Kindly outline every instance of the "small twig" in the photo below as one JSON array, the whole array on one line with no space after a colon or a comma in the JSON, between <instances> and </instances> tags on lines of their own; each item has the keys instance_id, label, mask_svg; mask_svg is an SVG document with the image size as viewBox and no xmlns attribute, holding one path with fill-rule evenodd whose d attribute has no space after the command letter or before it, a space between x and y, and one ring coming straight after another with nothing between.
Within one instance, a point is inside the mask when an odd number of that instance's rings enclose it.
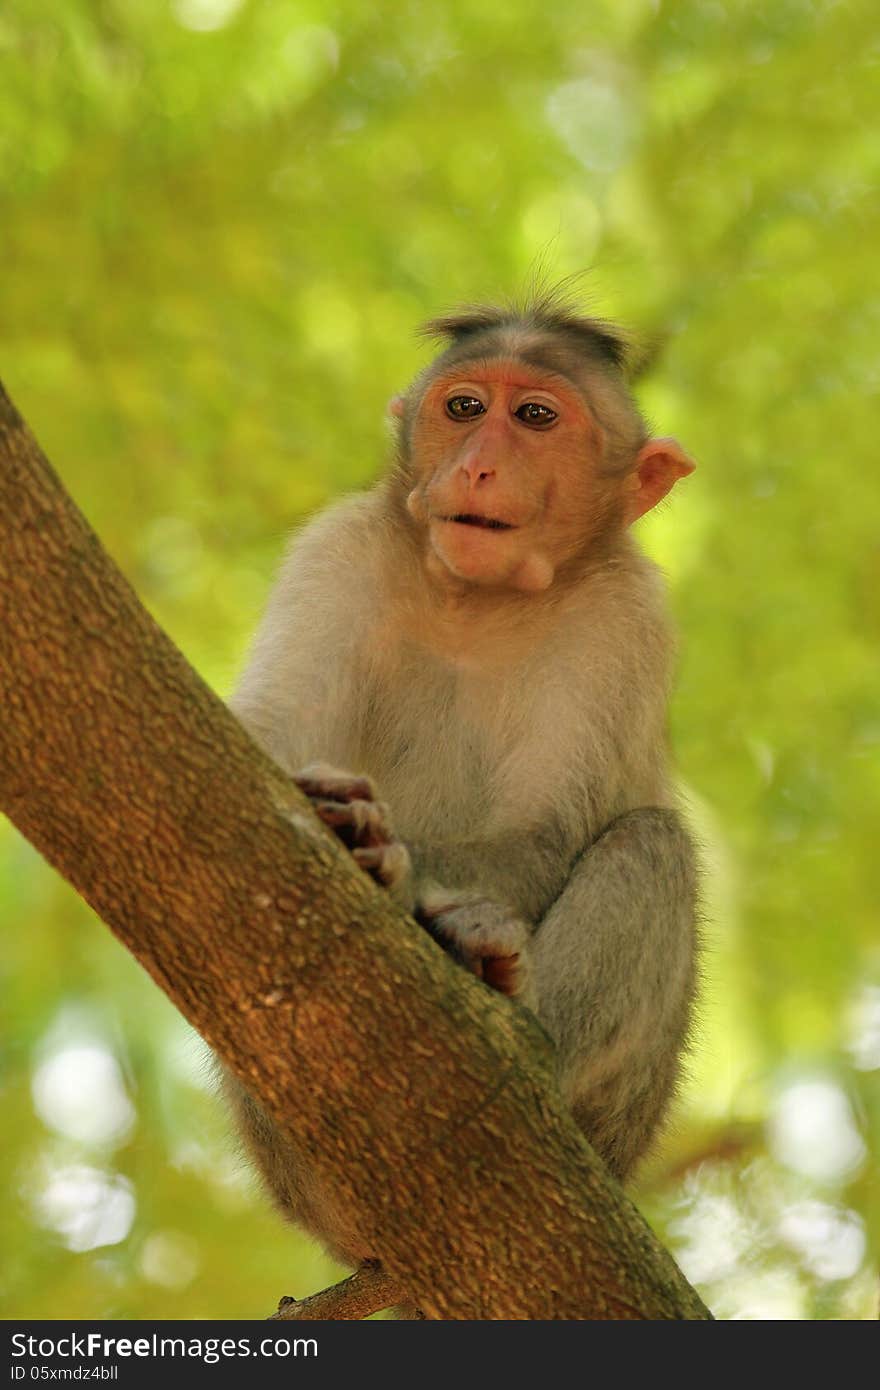
<instances>
[{"instance_id":1,"label":"small twig","mask_svg":"<svg viewBox=\"0 0 880 1390\"><path fill-rule=\"evenodd\" d=\"M366 1261L349 1277L322 1291L302 1299L282 1298L277 1311L269 1320L319 1319L324 1320L359 1320L395 1305L407 1303L407 1294L394 1279L383 1270L377 1261ZM402 1315L407 1318L421 1316L409 1309Z\"/></svg>"}]
</instances>

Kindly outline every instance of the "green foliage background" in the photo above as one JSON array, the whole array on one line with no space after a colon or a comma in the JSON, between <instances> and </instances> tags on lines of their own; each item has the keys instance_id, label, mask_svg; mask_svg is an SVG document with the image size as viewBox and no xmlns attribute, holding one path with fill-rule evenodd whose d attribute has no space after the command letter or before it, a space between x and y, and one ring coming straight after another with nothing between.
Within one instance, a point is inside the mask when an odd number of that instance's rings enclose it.
<instances>
[{"instance_id":1,"label":"green foliage background","mask_svg":"<svg viewBox=\"0 0 880 1390\"><path fill-rule=\"evenodd\" d=\"M228 693L289 527L331 497L375 477L386 449L385 401L425 360L414 327L453 302L520 291L537 268L551 280L582 269L592 308L640 329L655 348L639 396L661 433L677 433L701 465L642 535L667 572L684 643L672 738L709 861L706 986L689 1084L665 1144L644 1174L636 1198L720 1317L876 1317L880 1130L880 761L880 489L871 406L880 374L880 294L871 255L880 238L876 7L828 0L559 0L552 6L472 0L373 7L343 0L6 0L0 11L0 374L78 503L161 623L220 693ZM152 984L75 896L6 824L0 830L3 997L3 1317L265 1316L281 1293L305 1294L334 1273L320 1252L276 1221L243 1172L193 1038Z\"/></svg>"}]
</instances>

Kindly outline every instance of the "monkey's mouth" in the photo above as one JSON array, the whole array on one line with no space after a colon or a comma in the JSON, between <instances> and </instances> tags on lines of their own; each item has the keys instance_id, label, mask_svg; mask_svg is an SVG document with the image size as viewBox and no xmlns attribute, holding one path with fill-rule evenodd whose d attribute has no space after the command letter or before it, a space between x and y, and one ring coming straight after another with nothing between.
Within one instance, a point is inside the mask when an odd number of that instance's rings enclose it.
<instances>
[{"instance_id":1,"label":"monkey's mouth","mask_svg":"<svg viewBox=\"0 0 880 1390\"><path fill-rule=\"evenodd\" d=\"M505 530L514 529L512 525L503 521L474 514L456 514L443 519L458 524L479 527L484 529L499 530Z\"/></svg>"}]
</instances>

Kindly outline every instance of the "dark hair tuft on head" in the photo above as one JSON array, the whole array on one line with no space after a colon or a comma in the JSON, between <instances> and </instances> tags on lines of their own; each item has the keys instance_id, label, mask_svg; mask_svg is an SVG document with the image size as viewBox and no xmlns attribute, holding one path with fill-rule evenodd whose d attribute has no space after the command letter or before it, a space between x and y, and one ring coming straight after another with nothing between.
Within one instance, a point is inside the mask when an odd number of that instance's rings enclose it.
<instances>
[{"instance_id":1,"label":"dark hair tuft on head","mask_svg":"<svg viewBox=\"0 0 880 1390\"><path fill-rule=\"evenodd\" d=\"M455 346L478 334L507 329L542 331L561 335L590 356L598 357L626 375L632 364L635 343L623 330L606 320L581 314L575 308L571 289L567 281L552 289L537 291L523 301L497 305L467 305L428 321L420 330L420 336L448 340L450 346Z\"/></svg>"}]
</instances>

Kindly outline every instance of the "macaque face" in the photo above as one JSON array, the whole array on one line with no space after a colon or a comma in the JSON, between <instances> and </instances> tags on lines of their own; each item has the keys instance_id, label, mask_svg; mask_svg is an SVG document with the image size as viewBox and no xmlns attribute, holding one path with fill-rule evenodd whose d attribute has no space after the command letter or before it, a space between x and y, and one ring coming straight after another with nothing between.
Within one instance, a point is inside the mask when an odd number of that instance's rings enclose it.
<instances>
[{"instance_id":1,"label":"macaque face","mask_svg":"<svg viewBox=\"0 0 880 1390\"><path fill-rule=\"evenodd\" d=\"M548 589L561 565L589 545L591 537L611 519L621 483L599 478L602 434L581 394L564 376L543 372L514 358L460 363L431 381L418 406L410 439L414 484L407 503L411 515L426 529L429 565L435 575L481 586L536 591Z\"/></svg>"}]
</instances>

